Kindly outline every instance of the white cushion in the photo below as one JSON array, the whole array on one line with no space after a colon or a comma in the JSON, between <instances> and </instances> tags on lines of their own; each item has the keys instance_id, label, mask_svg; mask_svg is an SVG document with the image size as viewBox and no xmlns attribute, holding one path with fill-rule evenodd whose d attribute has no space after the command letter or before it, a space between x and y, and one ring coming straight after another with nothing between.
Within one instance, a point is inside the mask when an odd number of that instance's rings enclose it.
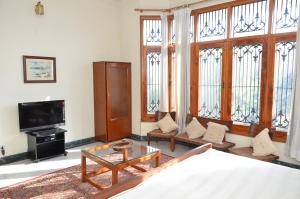
<instances>
[{"instance_id":1,"label":"white cushion","mask_svg":"<svg viewBox=\"0 0 300 199\"><path fill-rule=\"evenodd\" d=\"M229 130L227 126L211 122L209 122L208 125L208 127L204 136L203 140L205 140L211 142L222 144L222 142L224 138L226 131L228 131Z\"/></svg>"},{"instance_id":2,"label":"white cushion","mask_svg":"<svg viewBox=\"0 0 300 199\"><path fill-rule=\"evenodd\" d=\"M265 156L273 154L274 155L278 155L278 152L271 139L269 135L269 130L266 128L257 135L255 137L252 142L253 144L253 154L251 155L258 156Z\"/></svg>"},{"instance_id":3,"label":"white cushion","mask_svg":"<svg viewBox=\"0 0 300 199\"><path fill-rule=\"evenodd\" d=\"M186 128L186 132L189 138L192 139L198 138L204 135L206 131L205 126L204 128L194 116L192 120L192 121L188 124Z\"/></svg>"},{"instance_id":4,"label":"white cushion","mask_svg":"<svg viewBox=\"0 0 300 199\"><path fill-rule=\"evenodd\" d=\"M179 127L178 126L174 121L168 112L161 120L157 122L158 126L162 131L163 132L167 133L175 130Z\"/></svg>"}]
</instances>

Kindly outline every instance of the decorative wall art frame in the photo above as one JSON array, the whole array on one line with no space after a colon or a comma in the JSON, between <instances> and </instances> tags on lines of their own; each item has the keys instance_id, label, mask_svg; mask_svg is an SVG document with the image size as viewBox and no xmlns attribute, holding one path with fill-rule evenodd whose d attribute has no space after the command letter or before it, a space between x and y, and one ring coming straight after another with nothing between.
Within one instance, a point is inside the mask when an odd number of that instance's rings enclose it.
<instances>
[{"instance_id":1,"label":"decorative wall art frame","mask_svg":"<svg viewBox=\"0 0 300 199\"><path fill-rule=\"evenodd\" d=\"M31 56L25 56L24 54L23 59L23 65L24 83L55 83L56 81L56 59L55 57L51 57Z\"/></svg>"}]
</instances>

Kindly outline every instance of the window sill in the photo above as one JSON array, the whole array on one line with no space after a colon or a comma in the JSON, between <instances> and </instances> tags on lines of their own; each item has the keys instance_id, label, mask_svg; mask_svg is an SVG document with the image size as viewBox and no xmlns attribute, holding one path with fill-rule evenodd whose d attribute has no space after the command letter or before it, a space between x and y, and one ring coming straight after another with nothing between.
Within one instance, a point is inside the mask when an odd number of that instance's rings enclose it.
<instances>
[{"instance_id":1,"label":"window sill","mask_svg":"<svg viewBox=\"0 0 300 199\"><path fill-rule=\"evenodd\" d=\"M234 124L232 128L232 132L229 132L232 134L244 136L251 137L248 134L248 126L240 125L238 125ZM286 143L287 137L287 132L281 131L275 131L275 135L274 133L272 140L276 142Z\"/></svg>"},{"instance_id":2,"label":"window sill","mask_svg":"<svg viewBox=\"0 0 300 199\"><path fill-rule=\"evenodd\" d=\"M141 118L141 122L156 122L155 115L156 114L143 114Z\"/></svg>"}]
</instances>

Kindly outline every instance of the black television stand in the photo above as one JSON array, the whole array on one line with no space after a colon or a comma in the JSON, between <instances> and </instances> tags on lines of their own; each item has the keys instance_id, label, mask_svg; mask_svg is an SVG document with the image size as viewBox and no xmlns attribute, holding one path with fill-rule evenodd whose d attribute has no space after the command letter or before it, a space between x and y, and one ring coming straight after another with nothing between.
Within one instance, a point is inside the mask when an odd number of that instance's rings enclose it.
<instances>
[{"instance_id":1,"label":"black television stand","mask_svg":"<svg viewBox=\"0 0 300 199\"><path fill-rule=\"evenodd\" d=\"M65 134L66 130L59 128L53 128L49 129L46 129L38 130L26 133L28 138L28 149L29 157L35 162L53 157L64 154L66 157L67 153L65 150Z\"/></svg>"}]
</instances>

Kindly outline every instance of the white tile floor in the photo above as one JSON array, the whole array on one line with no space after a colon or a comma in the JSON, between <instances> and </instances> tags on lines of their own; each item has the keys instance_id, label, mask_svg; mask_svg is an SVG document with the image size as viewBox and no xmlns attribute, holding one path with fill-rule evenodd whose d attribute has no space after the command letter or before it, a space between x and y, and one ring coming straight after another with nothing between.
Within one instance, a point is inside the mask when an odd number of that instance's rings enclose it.
<instances>
[{"instance_id":1,"label":"white tile floor","mask_svg":"<svg viewBox=\"0 0 300 199\"><path fill-rule=\"evenodd\" d=\"M46 160L38 162L39 163L34 163L30 160L25 160L6 165L0 166L0 188L2 187L11 185L20 182L51 172L68 167L78 164L80 164L80 155L81 149L88 148L92 147L96 145L103 144L100 142L82 146L76 148L68 149L68 156L60 156ZM173 152L170 151L169 146L169 142L164 141L154 142L150 145L158 148L162 150L162 152L166 154L171 156L176 157L187 151L191 149L191 148L184 146L180 145L176 145L176 150ZM146 145L146 142L139 142L145 145Z\"/></svg>"}]
</instances>

